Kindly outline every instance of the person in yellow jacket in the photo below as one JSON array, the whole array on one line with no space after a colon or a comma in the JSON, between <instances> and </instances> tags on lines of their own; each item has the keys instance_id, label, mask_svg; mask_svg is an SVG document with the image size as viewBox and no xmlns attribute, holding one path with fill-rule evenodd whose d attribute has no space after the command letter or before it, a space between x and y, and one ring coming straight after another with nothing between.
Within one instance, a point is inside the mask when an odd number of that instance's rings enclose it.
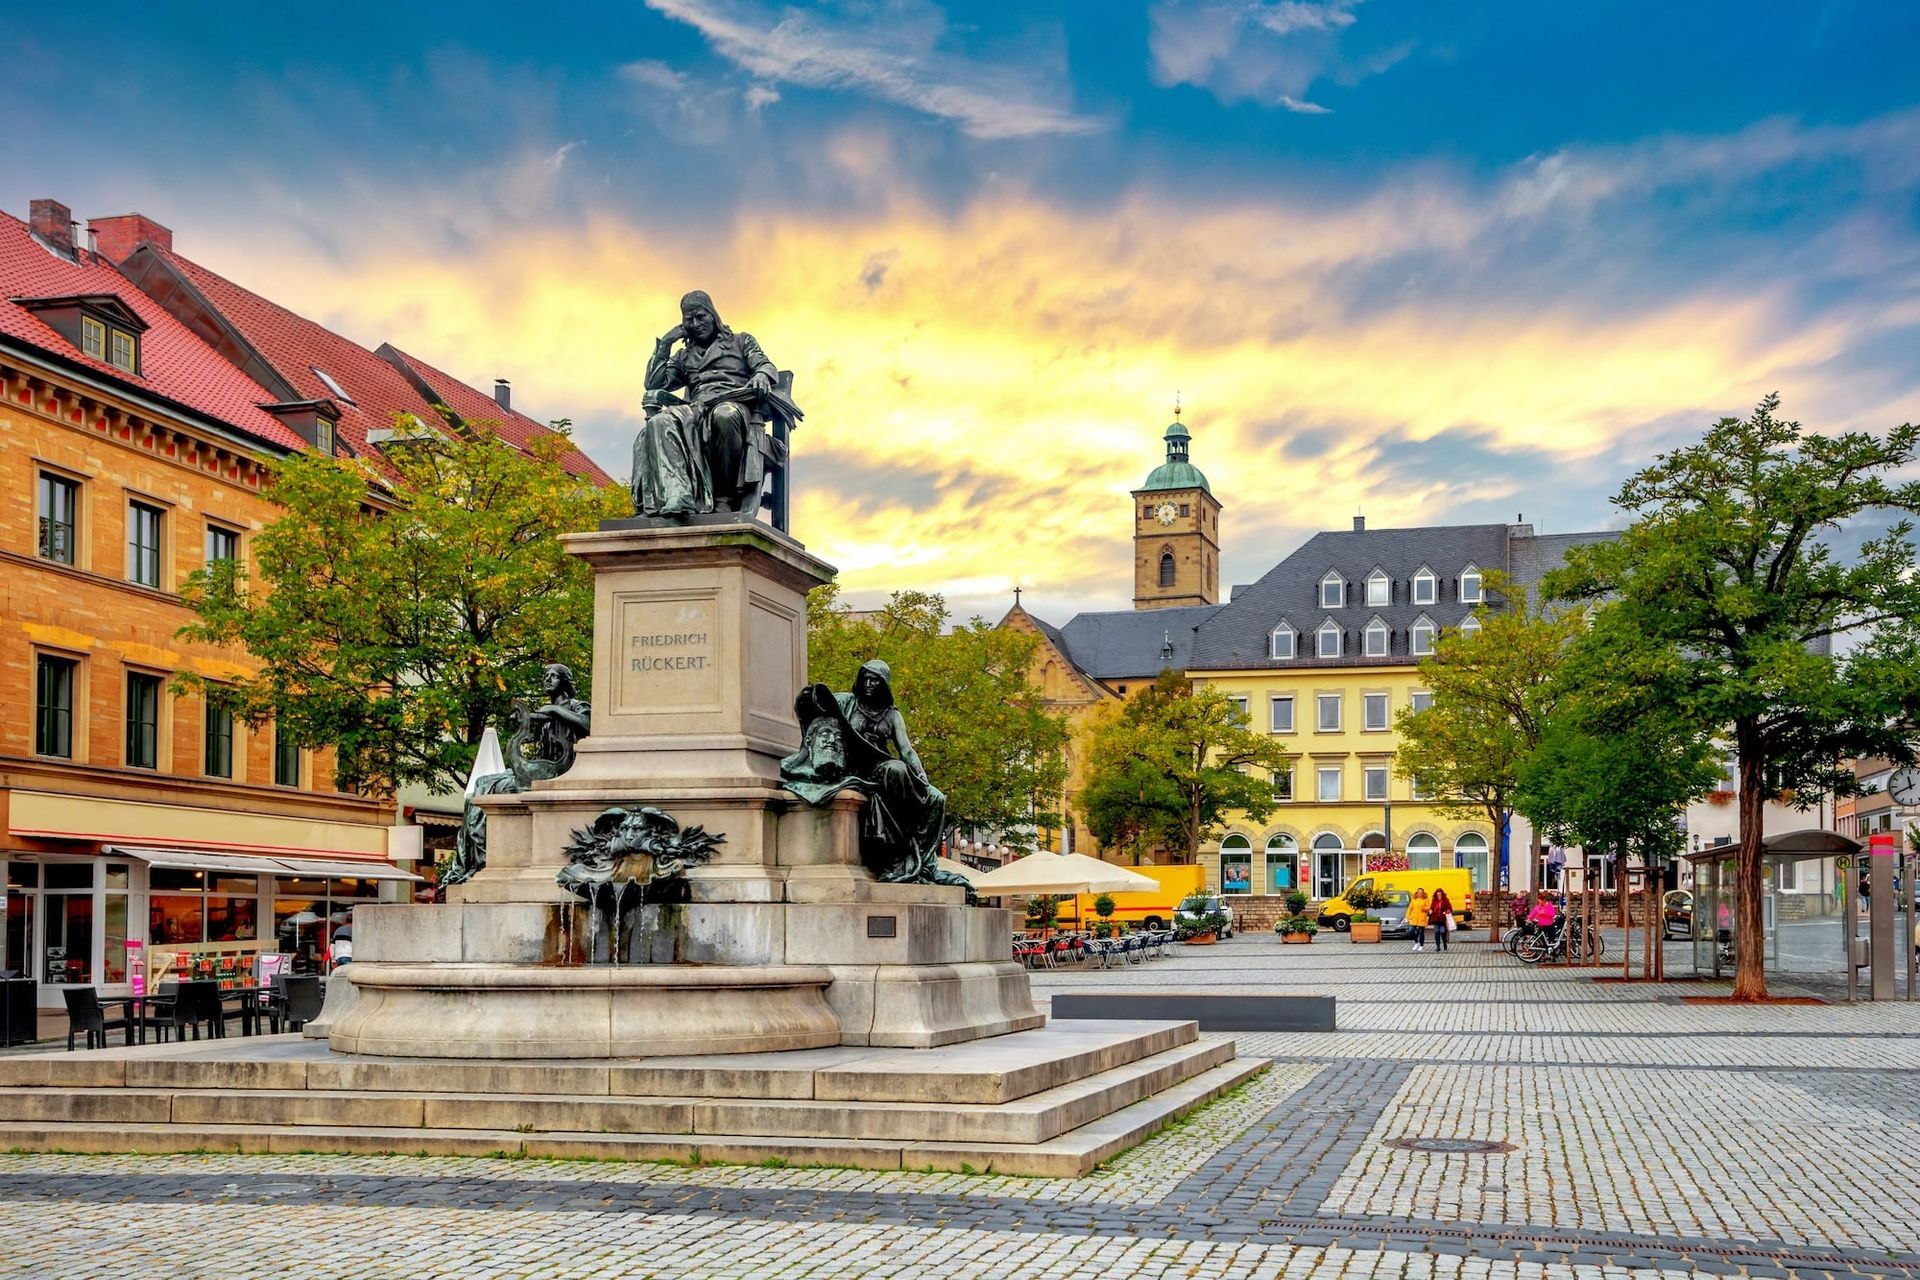
<instances>
[{"instance_id":1,"label":"person in yellow jacket","mask_svg":"<svg viewBox=\"0 0 1920 1280\"><path fill-rule=\"evenodd\" d=\"M1430 918L1430 911L1427 892L1422 888L1415 888L1406 915L1406 921L1412 930L1414 938L1413 950L1423 950L1427 925Z\"/></svg>"}]
</instances>

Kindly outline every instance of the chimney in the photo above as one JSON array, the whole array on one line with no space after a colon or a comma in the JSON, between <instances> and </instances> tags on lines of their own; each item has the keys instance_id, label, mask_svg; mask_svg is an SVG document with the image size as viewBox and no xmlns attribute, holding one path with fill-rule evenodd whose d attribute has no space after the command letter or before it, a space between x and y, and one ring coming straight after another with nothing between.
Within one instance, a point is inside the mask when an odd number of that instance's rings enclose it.
<instances>
[{"instance_id":1,"label":"chimney","mask_svg":"<svg viewBox=\"0 0 1920 1280\"><path fill-rule=\"evenodd\" d=\"M163 249L172 251L173 239L171 230L141 213L94 218L88 226L96 238L95 245L98 252L116 265L125 261L142 242L151 242Z\"/></svg>"},{"instance_id":2,"label":"chimney","mask_svg":"<svg viewBox=\"0 0 1920 1280\"><path fill-rule=\"evenodd\" d=\"M1353 518L1353 523L1352 527L1354 532L1364 532L1366 527L1364 515L1355 515Z\"/></svg>"},{"instance_id":3,"label":"chimney","mask_svg":"<svg viewBox=\"0 0 1920 1280\"><path fill-rule=\"evenodd\" d=\"M33 234L43 242L68 258L74 258L73 223L71 209L54 199L33 199L30 206L30 224Z\"/></svg>"},{"instance_id":4,"label":"chimney","mask_svg":"<svg viewBox=\"0 0 1920 1280\"><path fill-rule=\"evenodd\" d=\"M496 378L494 388L494 398L497 405L503 410L511 411L511 402L510 381L504 378Z\"/></svg>"}]
</instances>

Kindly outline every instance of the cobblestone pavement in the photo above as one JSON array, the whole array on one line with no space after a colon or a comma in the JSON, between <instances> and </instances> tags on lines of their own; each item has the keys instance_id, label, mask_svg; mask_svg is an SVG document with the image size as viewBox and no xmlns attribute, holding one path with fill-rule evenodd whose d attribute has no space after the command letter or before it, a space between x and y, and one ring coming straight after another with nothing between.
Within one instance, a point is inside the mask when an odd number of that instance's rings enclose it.
<instances>
[{"instance_id":1,"label":"cobblestone pavement","mask_svg":"<svg viewBox=\"0 0 1920 1280\"><path fill-rule=\"evenodd\" d=\"M0 1156L0 1277L803 1277L1238 1278L1307 1276L1496 1277L1873 1274L1920 1278L1920 1005L1735 1008L1681 1004L1680 997L1725 988L1595 983L1587 972L1527 968L1474 943L1442 956L1326 938L1306 949L1251 936L1118 970L1036 974L1036 993L1123 988L1333 991L1343 1030L1330 1036L1238 1035L1242 1051L1276 1058L1272 1071L1086 1178L1071 1180L831 1170L347 1156ZM1439 1138L1507 1144L1491 1152L1407 1150L1388 1142Z\"/></svg>"}]
</instances>

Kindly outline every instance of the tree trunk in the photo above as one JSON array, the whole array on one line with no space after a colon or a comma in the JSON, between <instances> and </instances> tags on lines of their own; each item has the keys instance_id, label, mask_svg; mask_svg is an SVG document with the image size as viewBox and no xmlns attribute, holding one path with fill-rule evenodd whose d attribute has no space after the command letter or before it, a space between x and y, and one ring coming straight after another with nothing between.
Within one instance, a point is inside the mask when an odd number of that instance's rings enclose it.
<instances>
[{"instance_id":1,"label":"tree trunk","mask_svg":"<svg viewBox=\"0 0 1920 1280\"><path fill-rule=\"evenodd\" d=\"M1750 733L1736 729L1736 749L1739 754L1739 838L1736 865L1734 932L1736 958L1733 1000L1740 1001L1766 1000L1768 993L1764 972L1764 936L1762 906L1762 859L1764 788L1763 761Z\"/></svg>"}]
</instances>

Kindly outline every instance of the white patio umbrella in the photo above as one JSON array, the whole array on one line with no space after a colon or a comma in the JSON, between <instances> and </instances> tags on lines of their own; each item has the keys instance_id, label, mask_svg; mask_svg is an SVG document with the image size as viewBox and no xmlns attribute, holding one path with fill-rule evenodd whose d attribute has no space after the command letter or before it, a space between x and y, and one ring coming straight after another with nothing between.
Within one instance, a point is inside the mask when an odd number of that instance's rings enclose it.
<instances>
[{"instance_id":1,"label":"white patio umbrella","mask_svg":"<svg viewBox=\"0 0 1920 1280\"><path fill-rule=\"evenodd\" d=\"M936 857L936 866L939 871L958 875L971 882L977 879L982 873L968 866L943 857Z\"/></svg>"},{"instance_id":2,"label":"white patio umbrella","mask_svg":"<svg viewBox=\"0 0 1920 1280\"><path fill-rule=\"evenodd\" d=\"M496 730L490 726L485 731L477 752L475 761L464 791L465 797L472 798L479 778L487 774L505 772L507 767Z\"/></svg>"},{"instance_id":3,"label":"white patio umbrella","mask_svg":"<svg viewBox=\"0 0 1920 1280\"><path fill-rule=\"evenodd\" d=\"M1037 852L1004 865L994 871L973 877L976 891L982 895L997 896L1012 894L1068 894L1157 890L1159 884L1147 877L1084 855L1065 855Z\"/></svg>"}]
</instances>

